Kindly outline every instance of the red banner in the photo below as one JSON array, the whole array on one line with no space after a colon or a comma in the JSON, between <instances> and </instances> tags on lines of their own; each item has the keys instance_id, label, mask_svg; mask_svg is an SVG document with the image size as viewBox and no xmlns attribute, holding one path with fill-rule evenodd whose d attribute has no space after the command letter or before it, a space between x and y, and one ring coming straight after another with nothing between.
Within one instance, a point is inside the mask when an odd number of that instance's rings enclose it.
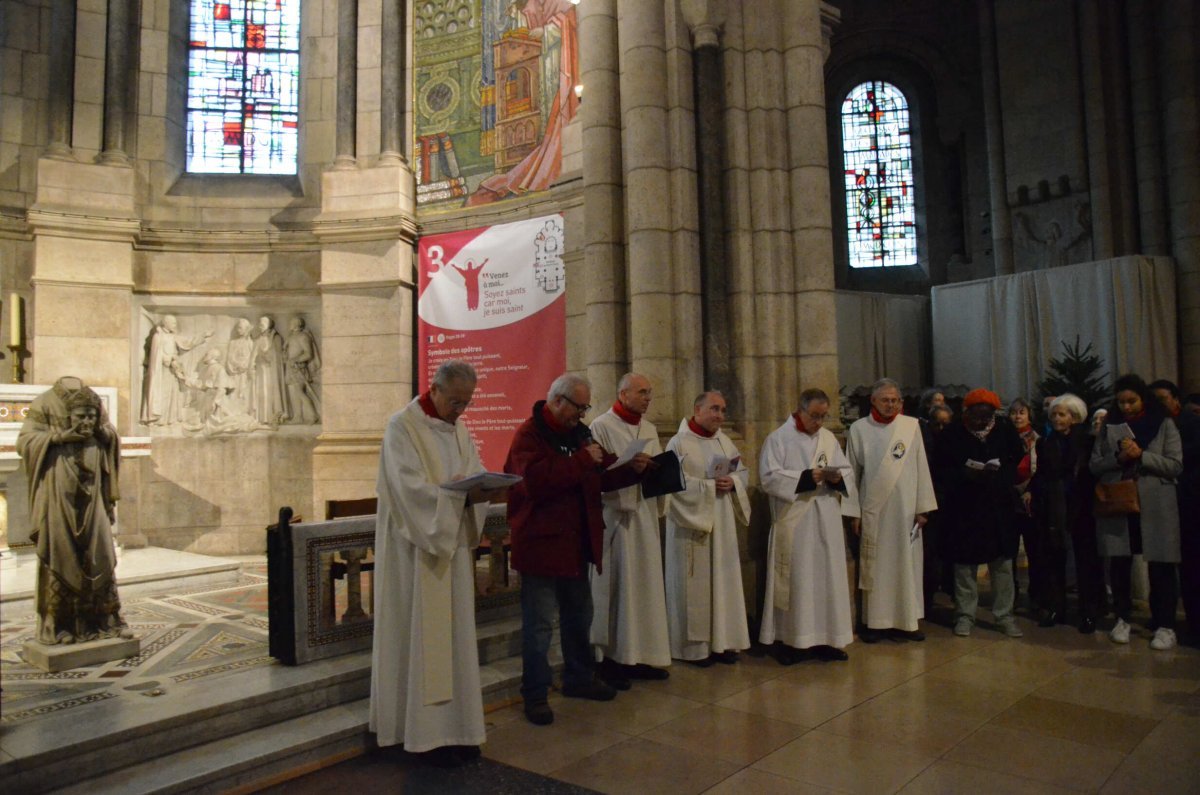
<instances>
[{"instance_id":1,"label":"red banner","mask_svg":"<svg viewBox=\"0 0 1200 795\"><path fill-rule=\"evenodd\" d=\"M551 381L565 370L565 287L563 218L559 214L502 225L423 237L418 245L418 370L420 391L426 390L437 367L449 359L463 359L474 365L479 379L472 404L463 417L477 445L485 468L501 470L515 429L529 416L533 403L544 398Z\"/></svg>"}]
</instances>

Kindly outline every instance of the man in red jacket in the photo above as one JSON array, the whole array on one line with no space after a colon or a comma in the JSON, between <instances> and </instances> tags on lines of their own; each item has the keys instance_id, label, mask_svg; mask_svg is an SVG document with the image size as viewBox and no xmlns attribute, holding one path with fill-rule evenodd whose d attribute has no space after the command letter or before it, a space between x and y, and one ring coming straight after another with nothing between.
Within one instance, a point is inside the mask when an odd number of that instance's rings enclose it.
<instances>
[{"instance_id":1,"label":"man in red jacket","mask_svg":"<svg viewBox=\"0 0 1200 795\"><path fill-rule=\"evenodd\" d=\"M576 375L564 374L552 383L545 401L534 403L531 417L516 430L504 469L525 478L509 491L508 518L511 529L512 565L521 575L523 676L521 689L526 717L534 724L547 725L554 719L546 698L552 678L547 656L557 607L564 665L562 694L569 697L611 701L616 691L598 679L588 635L593 612L587 565L601 566L603 535L601 493L637 483L651 460L642 452L626 465L609 470L616 457L596 444L582 418L590 408L590 382Z\"/></svg>"}]
</instances>

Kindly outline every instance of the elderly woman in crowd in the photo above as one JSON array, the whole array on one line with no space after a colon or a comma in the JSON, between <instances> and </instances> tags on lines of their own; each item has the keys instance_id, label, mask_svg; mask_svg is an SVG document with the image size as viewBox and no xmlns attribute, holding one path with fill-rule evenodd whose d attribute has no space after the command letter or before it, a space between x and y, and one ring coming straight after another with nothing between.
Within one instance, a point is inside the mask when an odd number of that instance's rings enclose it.
<instances>
[{"instance_id":1,"label":"elderly woman in crowd","mask_svg":"<svg viewBox=\"0 0 1200 795\"><path fill-rule=\"evenodd\" d=\"M1036 527L1031 514L1029 484L1037 468L1037 453L1036 444L1041 437L1033 426L1033 415L1031 405L1023 398L1015 398L1008 407L1008 416L1020 438L1025 452L1018 465L1016 489L1019 499L1016 508L1015 528L1019 537L1023 540L1029 571L1028 591L1031 607L1039 602L1037 591L1041 584L1039 569L1041 562L1039 554L1040 546L1036 534ZM1017 591L1016 597L1019 601L1019 578L1014 570L1014 585Z\"/></svg>"},{"instance_id":2,"label":"elderly woman in crowd","mask_svg":"<svg viewBox=\"0 0 1200 795\"><path fill-rule=\"evenodd\" d=\"M1094 632L1104 595L1103 573L1098 553L1092 508L1094 480L1089 469L1093 440L1087 425L1087 406L1079 397L1068 393L1055 398L1049 409L1050 434L1038 440L1036 447L1038 466L1030 484L1032 513L1037 526L1039 583L1038 626L1047 627L1066 622L1066 571L1068 542L1074 551L1076 576L1079 594L1079 632L1087 634Z\"/></svg>"},{"instance_id":3,"label":"elderly woman in crowd","mask_svg":"<svg viewBox=\"0 0 1200 795\"><path fill-rule=\"evenodd\" d=\"M1180 534L1175 481L1183 468L1180 434L1139 376L1130 374L1119 377L1114 386L1115 402L1103 431L1098 437L1090 458L1090 469L1103 485L1123 480L1135 480L1140 512L1096 517L1100 551L1110 557L1110 579L1117 621L1109 636L1114 643L1129 643L1130 632L1132 555L1141 554L1148 563L1153 636L1150 647L1159 651L1173 648L1177 642L1174 629L1178 587L1175 570L1180 559Z\"/></svg>"}]
</instances>

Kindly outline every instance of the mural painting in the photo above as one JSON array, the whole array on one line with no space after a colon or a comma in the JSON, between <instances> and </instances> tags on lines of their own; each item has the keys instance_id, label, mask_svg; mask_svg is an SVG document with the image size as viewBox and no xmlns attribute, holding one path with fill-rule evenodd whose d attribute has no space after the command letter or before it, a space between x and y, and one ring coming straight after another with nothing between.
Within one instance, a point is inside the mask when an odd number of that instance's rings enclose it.
<instances>
[{"instance_id":1,"label":"mural painting","mask_svg":"<svg viewBox=\"0 0 1200 795\"><path fill-rule=\"evenodd\" d=\"M416 4L414 29L416 66L414 167L417 173L417 204L451 207L481 205L549 188L561 171L563 127L574 119L580 103L573 90L579 79L576 6L569 0L429 0Z\"/></svg>"}]
</instances>

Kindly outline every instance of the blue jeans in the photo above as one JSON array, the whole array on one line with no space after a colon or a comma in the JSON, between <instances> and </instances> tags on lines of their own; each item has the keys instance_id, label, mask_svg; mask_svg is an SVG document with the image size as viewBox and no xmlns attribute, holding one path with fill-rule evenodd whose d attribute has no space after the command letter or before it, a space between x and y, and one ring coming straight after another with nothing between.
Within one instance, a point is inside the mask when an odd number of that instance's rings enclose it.
<instances>
[{"instance_id":1,"label":"blue jeans","mask_svg":"<svg viewBox=\"0 0 1200 795\"><path fill-rule=\"evenodd\" d=\"M523 669L521 693L526 702L545 700L552 681L548 655L553 629L553 621L556 608L559 616L561 648L564 662L563 682L565 686L581 686L589 684L593 678L595 665L589 638L593 609L590 586L587 578L522 576L521 592Z\"/></svg>"}]
</instances>

